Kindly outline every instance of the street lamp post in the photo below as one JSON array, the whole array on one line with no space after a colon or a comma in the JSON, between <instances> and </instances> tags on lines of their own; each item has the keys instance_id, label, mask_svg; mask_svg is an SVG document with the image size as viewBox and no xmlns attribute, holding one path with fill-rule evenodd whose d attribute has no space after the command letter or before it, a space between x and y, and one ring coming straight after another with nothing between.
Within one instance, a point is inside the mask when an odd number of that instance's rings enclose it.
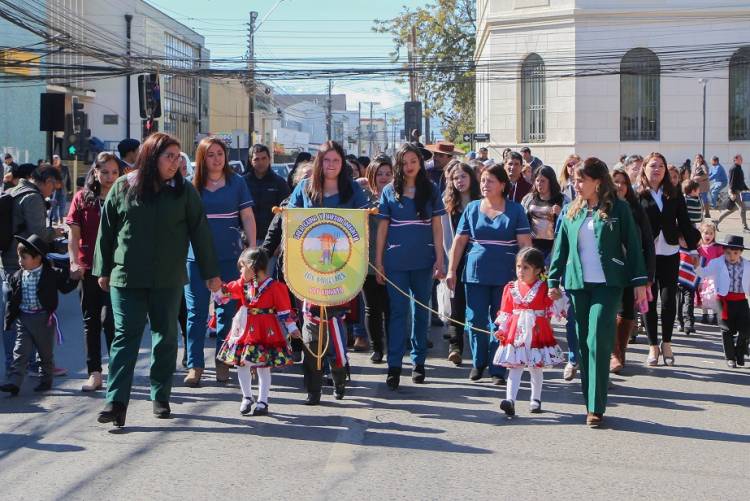
<instances>
[{"instance_id":1,"label":"street lamp post","mask_svg":"<svg viewBox=\"0 0 750 501\"><path fill-rule=\"evenodd\" d=\"M702 87L702 150L701 150L703 158L705 158L706 132L706 92L708 80L705 78L700 78L698 82Z\"/></svg>"}]
</instances>

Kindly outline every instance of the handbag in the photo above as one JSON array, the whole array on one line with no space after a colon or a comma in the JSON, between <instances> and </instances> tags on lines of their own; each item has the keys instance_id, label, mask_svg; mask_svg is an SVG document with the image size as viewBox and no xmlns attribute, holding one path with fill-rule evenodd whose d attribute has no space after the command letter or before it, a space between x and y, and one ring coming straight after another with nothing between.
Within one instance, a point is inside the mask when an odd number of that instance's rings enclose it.
<instances>
[{"instance_id":1,"label":"handbag","mask_svg":"<svg viewBox=\"0 0 750 501\"><path fill-rule=\"evenodd\" d=\"M437 300L438 304L437 307L440 318L445 322L450 318L452 313L451 304L451 299L453 296L453 291L451 291L447 285L446 280L439 280L436 290Z\"/></svg>"},{"instance_id":2,"label":"handbag","mask_svg":"<svg viewBox=\"0 0 750 501\"><path fill-rule=\"evenodd\" d=\"M740 194L741 202L745 208L746 209L750 209L750 191L741 191Z\"/></svg>"}]
</instances>

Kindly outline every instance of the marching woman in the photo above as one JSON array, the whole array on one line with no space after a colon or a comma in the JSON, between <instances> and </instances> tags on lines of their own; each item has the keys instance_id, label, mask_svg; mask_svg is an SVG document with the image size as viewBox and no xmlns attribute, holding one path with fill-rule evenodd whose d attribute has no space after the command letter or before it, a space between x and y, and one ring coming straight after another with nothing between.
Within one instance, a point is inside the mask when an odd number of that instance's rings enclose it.
<instances>
[{"instance_id":1,"label":"marching woman","mask_svg":"<svg viewBox=\"0 0 750 501\"><path fill-rule=\"evenodd\" d=\"M149 136L141 147L136 162L136 170L117 180L104 203L96 247L92 274L98 277L99 287L110 292L115 322L115 337L111 346L106 404L99 416L99 422L124 426L134 371L147 318L152 336L150 381L154 415L161 419L170 417L169 401L177 352L177 320L183 288L188 281L185 264L190 243L202 277L211 291L220 290L219 270L211 234L200 197L195 188L183 179L179 170L180 144L173 136L158 132Z\"/></svg>"},{"instance_id":2,"label":"marching woman","mask_svg":"<svg viewBox=\"0 0 750 501\"><path fill-rule=\"evenodd\" d=\"M671 183L667 170L666 159L659 153L651 153L644 160L644 167L641 173L638 197L647 215L655 241L655 278L651 286L653 298L649 303L646 318L646 327L650 347L646 365L657 366L661 354L665 365L673 366L675 361L671 345L671 341L676 311L676 297L678 284L680 237L684 239L687 250L695 250L701 236L690 221L684 199ZM660 349L658 335L658 313L657 308L659 296L661 296L662 343Z\"/></svg>"},{"instance_id":3,"label":"marching woman","mask_svg":"<svg viewBox=\"0 0 750 501\"><path fill-rule=\"evenodd\" d=\"M383 189L380 200L376 255L376 266L379 271L378 281L385 283L384 274L388 279L387 286L390 308L390 316L388 328L388 372L386 383L393 391L399 387L405 344L406 325L411 325L411 336L412 382L419 384L424 383L429 314L425 307L430 301L433 278L443 278L444 258L442 248L442 230L441 217L445 210L438 188L428 179L420 147L406 142L396 153L394 165L394 182ZM413 318L409 323L410 294L414 297Z\"/></svg>"},{"instance_id":4,"label":"marching woman","mask_svg":"<svg viewBox=\"0 0 750 501\"><path fill-rule=\"evenodd\" d=\"M530 223L533 246L542 252L547 263L552 250L554 241L556 221L561 212L563 206L567 201L561 191L554 170L547 166L543 166L538 169L532 184L532 191L524 197L521 203L524 208Z\"/></svg>"},{"instance_id":5,"label":"marching woman","mask_svg":"<svg viewBox=\"0 0 750 501\"><path fill-rule=\"evenodd\" d=\"M573 174L576 166L581 163L581 159L579 155L575 154L570 154L564 161L558 177L558 183L563 194L565 196L571 201L576 197L575 190L573 183Z\"/></svg>"},{"instance_id":6,"label":"marching woman","mask_svg":"<svg viewBox=\"0 0 750 501\"><path fill-rule=\"evenodd\" d=\"M122 172L116 156L109 152L102 152L97 155L93 166L87 175L84 189L79 191L74 195L66 221L70 229L69 250L71 278L81 278L80 300L83 319L87 368L89 379L82 387L82 391L95 391L102 388L101 341L103 331L108 354L114 335L114 321L109 293L101 289L91 271L101 215L101 208L112 186Z\"/></svg>"},{"instance_id":7,"label":"marching woman","mask_svg":"<svg viewBox=\"0 0 750 501\"><path fill-rule=\"evenodd\" d=\"M388 295L385 285L378 282L377 277L372 268L368 266L368 273L363 286L363 293L365 308L365 327L370 339L372 351L370 359L374 364L383 362L385 336L389 315ZM377 156L369 165L366 170L366 176L370 190L370 207L378 207L380 194L393 180L393 169L391 159L386 156ZM370 216L368 220L370 234L369 243L369 261L374 265L376 261L376 250L378 219Z\"/></svg>"},{"instance_id":8,"label":"marching woman","mask_svg":"<svg viewBox=\"0 0 750 501\"><path fill-rule=\"evenodd\" d=\"M582 387L587 410L587 425L600 426L606 407L610 359L613 347L616 315L622 299L622 289L627 286L635 286L635 301L645 300L647 277L640 239L629 206L618 198L606 164L597 158L589 158L576 168L574 175L577 197L569 206L557 234L549 275L549 296L554 300L561 298L560 281L564 271L564 287L573 299L579 343Z\"/></svg>"},{"instance_id":9,"label":"marching woman","mask_svg":"<svg viewBox=\"0 0 750 501\"><path fill-rule=\"evenodd\" d=\"M614 168L612 176L618 198L628 203L641 239L641 249L644 256L649 284L654 282L655 272L655 250L653 236L648 218L635 193L628 175L624 168ZM610 372L619 373L625 365L625 355L628 343L635 319L635 310L634 289L631 285L623 288L622 305L617 317L615 342L610 364Z\"/></svg>"},{"instance_id":10,"label":"marching woman","mask_svg":"<svg viewBox=\"0 0 750 501\"><path fill-rule=\"evenodd\" d=\"M229 166L226 143L215 137L208 137L201 140L196 150L196 163L193 184L200 195L211 232L215 253L218 258L222 281L228 282L236 277L238 259L243 250L242 231L246 236L250 248L255 247L256 226L252 208L253 202L247 183ZM187 309L187 361L188 373L183 382L190 387L198 387L205 366L204 351L210 294L202 279L192 246L188 252L187 269L189 283L185 286L184 293ZM235 300L215 306L217 324L216 353L220 349L230 327L237 304ZM215 377L218 383L226 383L229 379L229 366L217 361Z\"/></svg>"},{"instance_id":11,"label":"marching woman","mask_svg":"<svg viewBox=\"0 0 750 501\"><path fill-rule=\"evenodd\" d=\"M442 218L443 232L443 244L446 255L450 255L450 250L456 235L457 228L462 214L469 203L481 198L479 180L469 165L455 161L450 164L447 168L448 183L443 197L446 213ZM451 318L457 322L465 323L466 301L465 289L461 280L465 265L465 256L461 255L456 272L456 283L453 296L450 301L451 305ZM459 366L462 362L462 356L464 344L464 334L465 330L463 325L451 323L449 327L450 335L448 360Z\"/></svg>"},{"instance_id":12,"label":"marching woman","mask_svg":"<svg viewBox=\"0 0 750 501\"><path fill-rule=\"evenodd\" d=\"M318 208L365 209L370 205L364 190L350 177L349 169L345 168L345 155L341 146L333 141L326 141L320 148L314 159L312 173L310 177L301 181L289 197L288 208ZM304 319L303 328L303 341L307 347L303 364L305 386L307 393L306 405L318 405L320 401L323 376L323 371L318 369L317 359L309 354L316 353L320 323L320 306L305 301L303 308ZM340 335L344 343L335 343L332 339L329 344L330 348L326 356L330 365L336 399L343 399L345 391L347 355L344 347L343 353L336 353L333 345L346 347L346 334L343 318L346 311L345 304L327 308L328 336Z\"/></svg>"},{"instance_id":13,"label":"marching woman","mask_svg":"<svg viewBox=\"0 0 750 501\"><path fill-rule=\"evenodd\" d=\"M531 246L530 226L522 205L505 198L510 181L506 172L501 165L492 165L481 174L480 189L483 198L469 203L461 216L451 250L447 278L448 286L454 290L458 281L458 265L466 249L466 261L461 280L465 285L466 301L466 319L472 353L473 365L470 375L471 381L479 381L488 365L494 385L504 384L505 368L492 363L499 341L491 334L494 330L494 317L501 300L503 287L515 277L515 259L520 248ZM476 331L475 327L489 332Z\"/></svg>"}]
</instances>

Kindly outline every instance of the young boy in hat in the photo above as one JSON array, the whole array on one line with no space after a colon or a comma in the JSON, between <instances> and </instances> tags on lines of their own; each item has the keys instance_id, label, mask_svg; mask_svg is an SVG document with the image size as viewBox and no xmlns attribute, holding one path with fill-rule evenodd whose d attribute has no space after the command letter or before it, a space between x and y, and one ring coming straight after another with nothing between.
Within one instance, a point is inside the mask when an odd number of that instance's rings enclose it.
<instances>
[{"instance_id":1,"label":"young boy in hat","mask_svg":"<svg viewBox=\"0 0 750 501\"><path fill-rule=\"evenodd\" d=\"M747 298L750 293L750 261L742 257L742 253L745 248L743 236L727 235L723 241L718 243L724 247L724 258L717 258L712 260L704 267L698 269L698 274L703 277L712 277L715 284L717 298L721 305L721 328L725 355L729 368L744 366L747 353L750 330L750 309ZM736 342L733 340L736 334Z\"/></svg>"},{"instance_id":2,"label":"young boy in hat","mask_svg":"<svg viewBox=\"0 0 750 501\"><path fill-rule=\"evenodd\" d=\"M14 396L18 394L25 375L25 371L32 346L36 348L40 358L41 380L34 392L48 391L52 385L54 364L53 351L56 335L57 322L54 313L58 305L58 291L66 293L75 289L78 281L70 279L67 271L54 268L46 258L48 247L45 241L34 233L26 239L19 236L13 237L19 242L17 249L21 269L11 276L9 280L10 291L4 326L7 331L15 321L17 326L17 334L10 371L7 376L9 381L0 387L0 391L7 392Z\"/></svg>"}]
</instances>

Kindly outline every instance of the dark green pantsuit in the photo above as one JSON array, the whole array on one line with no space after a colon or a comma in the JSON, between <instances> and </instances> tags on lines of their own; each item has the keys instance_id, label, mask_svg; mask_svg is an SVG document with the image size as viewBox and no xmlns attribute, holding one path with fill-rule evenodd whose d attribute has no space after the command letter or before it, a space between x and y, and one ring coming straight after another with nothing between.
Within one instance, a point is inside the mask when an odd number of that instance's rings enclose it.
<instances>
[{"instance_id":1,"label":"dark green pantsuit","mask_svg":"<svg viewBox=\"0 0 750 501\"><path fill-rule=\"evenodd\" d=\"M582 390L588 412L597 413L605 413L609 380L610 359L614 344L616 320L616 315L620 308L622 297L622 288L610 287L605 284L597 284L585 283L583 289L570 290L576 315L576 330L579 343Z\"/></svg>"},{"instance_id":2,"label":"dark green pantsuit","mask_svg":"<svg viewBox=\"0 0 750 501\"><path fill-rule=\"evenodd\" d=\"M171 393L172 379L175 370L177 349L177 318L183 291L183 287L157 288L134 288L110 287L115 326L115 336L111 346L106 401L111 402L116 401L127 405L129 401L134 371L146 322L149 321L152 337L151 364L150 375L151 400L168 401Z\"/></svg>"}]
</instances>

